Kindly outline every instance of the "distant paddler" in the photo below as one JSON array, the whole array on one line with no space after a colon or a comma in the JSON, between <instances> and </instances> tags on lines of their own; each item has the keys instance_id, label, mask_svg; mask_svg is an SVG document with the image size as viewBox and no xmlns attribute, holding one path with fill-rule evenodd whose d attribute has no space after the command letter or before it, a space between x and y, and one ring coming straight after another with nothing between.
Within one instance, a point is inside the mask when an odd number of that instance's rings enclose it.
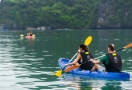
<instances>
[{"instance_id":1,"label":"distant paddler","mask_svg":"<svg viewBox=\"0 0 132 90\"><path fill-rule=\"evenodd\" d=\"M27 32L27 36L35 36L32 32L31 30L28 34Z\"/></svg>"},{"instance_id":2,"label":"distant paddler","mask_svg":"<svg viewBox=\"0 0 132 90\"><path fill-rule=\"evenodd\" d=\"M33 36L33 34L31 30L29 33L29 36Z\"/></svg>"},{"instance_id":3,"label":"distant paddler","mask_svg":"<svg viewBox=\"0 0 132 90\"><path fill-rule=\"evenodd\" d=\"M35 36L32 32L31 30L30 32L28 32L25 36L30 36L36 37ZM20 37L24 37L24 36L23 34L20 34Z\"/></svg>"}]
</instances>

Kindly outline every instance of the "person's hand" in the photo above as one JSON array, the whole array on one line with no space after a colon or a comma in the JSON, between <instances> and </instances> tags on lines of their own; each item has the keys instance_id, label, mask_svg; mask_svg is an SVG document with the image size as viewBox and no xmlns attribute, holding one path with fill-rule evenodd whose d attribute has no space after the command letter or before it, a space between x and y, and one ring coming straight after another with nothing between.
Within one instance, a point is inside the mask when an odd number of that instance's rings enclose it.
<instances>
[{"instance_id":1,"label":"person's hand","mask_svg":"<svg viewBox=\"0 0 132 90\"><path fill-rule=\"evenodd\" d=\"M90 59L90 61L93 61L93 59Z\"/></svg>"},{"instance_id":2,"label":"person's hand","mask_svg":"<svg viewBox=\"0 0 132 90\"><path fill-rule=\"evenodd\" d=\"M65 66L68 66L70 64L65 64Z\"/></svg>"},{"instance_id":3,"label":"person's hand","mask_svg":"<svg viewBox=\"0 0 132 90\"><path fill-rule=\"evenodd\" d=\"M79 67L81 64L77 63L75 65Z\"/></svg>"}]
</instances>

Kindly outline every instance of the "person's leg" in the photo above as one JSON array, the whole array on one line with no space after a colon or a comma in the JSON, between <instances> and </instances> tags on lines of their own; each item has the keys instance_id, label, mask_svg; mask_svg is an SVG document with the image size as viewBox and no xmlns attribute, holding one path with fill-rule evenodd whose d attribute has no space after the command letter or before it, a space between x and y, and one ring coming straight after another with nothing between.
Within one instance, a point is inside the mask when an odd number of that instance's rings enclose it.
<instances>
[{"instance_id":1,"label":"person's leg","mask_svg":"<svg viewBox=\"0 0 132 90\"><path fill-rule=\"evenodd\" d=\"M92 67L91 71L97 71L95 70L104 71L105 69L105 68L97 64L95 64L93 68Z\"/></svg>"},{"instance_id":2,"label":"person's leg","mask_svg":"<svg viewBox=\"0 0 132 90\"><path fill-rule=\"evenodd\" d=\"M103 66L99 65L98 66L98 71L105 71L105 68Z\"/></svg>"},{"instance_id":3,"label":"person's leg","mask_svg":"<svg viewBox=\"0 0 132 90\"><path fill-rule=\"evenodd\" d=\"M93 68L92 67L91 71L95 71L98 70L98 65L96 63Z\"/></svg>"}]
</instances>

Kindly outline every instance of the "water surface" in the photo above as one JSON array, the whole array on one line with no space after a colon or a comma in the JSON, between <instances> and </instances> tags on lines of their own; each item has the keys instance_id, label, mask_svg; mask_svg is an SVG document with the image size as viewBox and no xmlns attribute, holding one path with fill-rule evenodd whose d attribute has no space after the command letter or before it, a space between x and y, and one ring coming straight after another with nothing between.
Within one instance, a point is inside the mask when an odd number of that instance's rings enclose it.
<instances>
[{"instance_id":1,"label":"water surface","mask_svg":"<svg viewBox=\"0 0 132 90\"><path fill-rule=\"evenodd\" d=\"M85 39L89 36L93 37L91 44L89 46L90 50L93 54L95 58L103 54L107 53L107 45L112 43L115 44L117 50L118 49L132 42L132 34L131 36L132 31L130 30L76 30L78 31L75 30L71 31L34 31L35 36L36 35L35 39L27 39L24 37L20 37L20 34L25 34L28 32L24 31L0 31L0 82L1 80L0 85L1 90L52 90L50 89L57 90L131 90L132 86L132 82L131 79L127 81L108 80L82 77L76 75L64 74L64 78L57 77L54 75L56 70L60 70L59 66L58 65L58 59L61 57L71 59L72 57L76 52L78 48L79 44L84 43ZM131 75L132 69L132 48L131 48L118 52L121 54L123 61L123 71L128 71Z\"/></svg>"}]
</instances>

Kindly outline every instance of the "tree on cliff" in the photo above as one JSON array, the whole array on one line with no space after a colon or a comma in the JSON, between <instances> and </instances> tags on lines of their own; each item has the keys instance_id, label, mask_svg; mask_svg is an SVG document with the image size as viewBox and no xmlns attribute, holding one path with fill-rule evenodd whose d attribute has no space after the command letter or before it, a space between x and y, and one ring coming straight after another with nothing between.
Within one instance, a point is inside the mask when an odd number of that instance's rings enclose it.
<instances>
[{"instance_id":1,"label":"tree on cliff","mask_svg":"<svg viewBox=\"0 0 132 90\"><path fill-rule=\"evenodd\" d=\"M46 26L48 27L49 25L52 29L61 28L70 28L79 29L84 28L82 29L93 28L132 28L132 5L131 7L132 1L130 0L131 1L121 0L110 0L112 1L106 0L2 0L0 3L0 24L6 24L9 28L13 28L14 24L19 28L35 27Z\"/></svg>"}]
</instances>

